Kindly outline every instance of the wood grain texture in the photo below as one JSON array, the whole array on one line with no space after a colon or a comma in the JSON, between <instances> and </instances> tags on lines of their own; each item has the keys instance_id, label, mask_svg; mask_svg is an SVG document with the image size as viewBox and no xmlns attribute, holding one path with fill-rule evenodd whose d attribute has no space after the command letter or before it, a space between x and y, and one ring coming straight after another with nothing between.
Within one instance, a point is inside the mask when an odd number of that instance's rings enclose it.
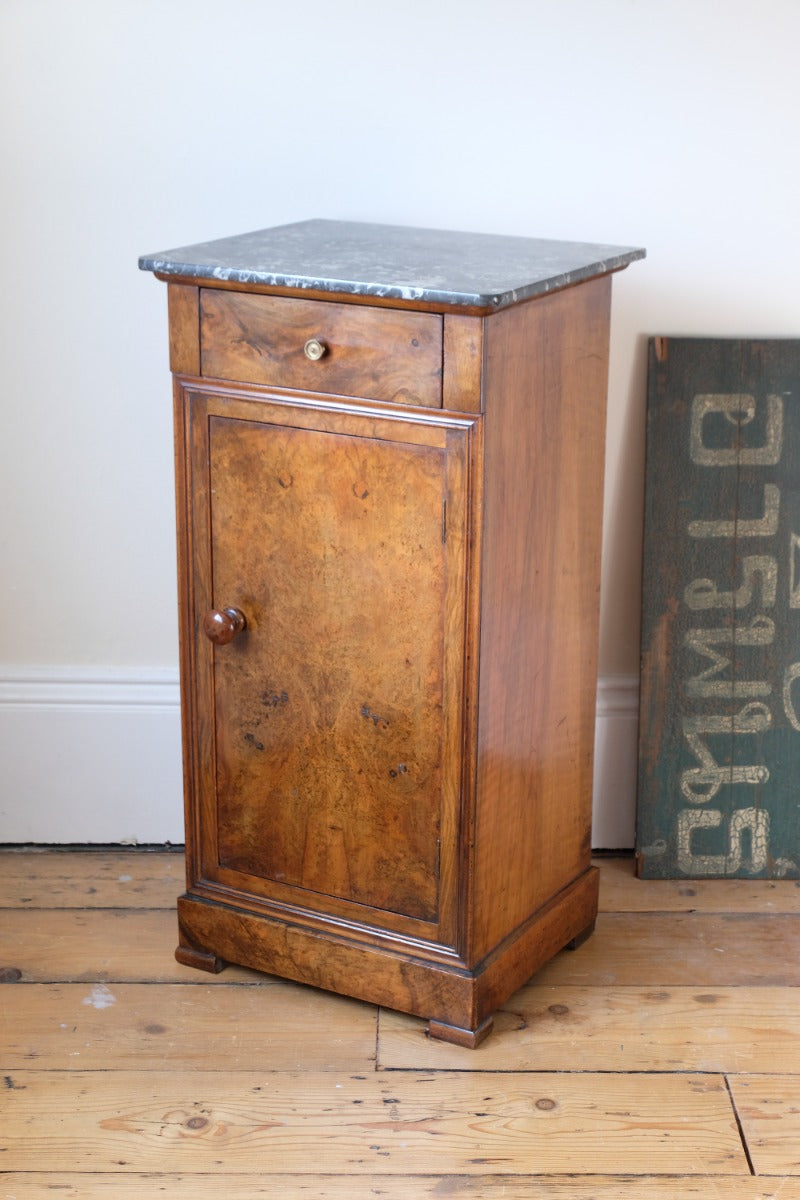
<instances>
[{"instance_id":1,"label":"wood grain texture","mask_svg":"<svg viewBox=\"0 0 800 1200\"><path fill-rule=\"evenodd\" d=\"M442 530L446 462L443 449L211 417L209 432L214 603L242 606L248 627L234 645L214 651L218 857L222 866L250 875L435 922L439 906L438 854L442 804L443 679L446 548ZM386 621L391 611L392 637L386 637Z\"/></svg>"},{"instance_id":2,"label":"wood grain texture","mask_svg":"<svg viewBox=\"0 0 800 1200\"><path fill-rule=\"evenodd\" d=\"M436 314L398 311L295 298L277 298L203 288L201 292L201 347L202 373L207 376L324 393L347 395L440 408L442 404L442 318ZM322 340L328 349L320 361L312 362L304 355L304 343L313 337Z\"/></svg>"},{"instance_id":3,"label":"wood grain texture","mask_svg":"<svg viewBox=\"0 0 800 1200\"><path fill-rule=\"evenodd\" d=\"M731 1091L748 1145L756 1173L786 1176L800 1176L800 1075L778 1079L772 1076L755 1075L731 1079Z\"/></svg>"},{"instance_id":4,"label":"wood grain texture","mask_svg":"<svg viewBox=\"0 0 800 1200\"><path fill-rule=\"evenodd\" d=\"M0 944L3 948L4 966L21 971L22 982L97 982L123 981L213 983L221 978L202 975L175 962L173 955L179 928L174 910L64 910L15 911L0 909ZM231 967L225 973L225 982L259 979L257 973Z\"/></svg>"},{"instance_id":5,"label":"wood grain texture","mask_svg":"<svg viewBox=\"0 0 800 1200\"><path fill-rule=\"evenodd\" d=\"M790 989L747 987L609 988L530 985L519 990L496 1014L494 1033L475 1055L475 1069L506 1071L561 1069L563 1064L577 1059L583 1071L691 1071L732 1073L769 1072L777 1075L800 1074L800 1031L797 1020L797 1001ZM465 1069L464 1056L455 1049L425 1037L424 1024L417 1019L383 1010L380 1017L380 1069L422 1070Z\"/></svg>"},{"instance_id":6,"label":"wood grain texture","mask_svg":"<svg viewBox=\"0 0 800 1200\"><path fill-rule=\"evenodd\" d=\"M0 851L0 908L162 908L174 911L175 902L184 885L184 856L182 851L159 852L120 850L114 852L59 850L42 853L23 853L15 851Z\"/></svg>"},{"instance_id":7,"label":"wood grain texture","mask_svg":"<svg viewBox=\"0 0 800 1200\"><path fill-rule=\"evenodd\" d=\"M313 1200L467 1197L517 1200L800 1200L796 988L793 916L761 912L762 885L738 885L736 894L753 900L753 913L720 914L718 897L732 894L723 882L708 883L709 912L626 912L642 888L685 903L676 886L633 879L630 862L601 859L603 909L618 903L623 911L601 913L597 934L573 954L561 954L498 1012L493 1036L473 1052L426 1039L422 1022L239 968L211 977L180 967L173 961L174 914L160 906L164 880L153 866L161 857L171 869L180 857L121 853L2 854L0 866L11 862L10 893L30 877L62 908L28 908L23 890L0 914L2 960L25 965L22 983L0 985L0 1110L0 1200L40 1200L55 1193L81 1200L123 1200L168 1194L178 1198L292 1196ZM93 890L118 895L118 909L75 909ZM648 963L646 984L608 983L606 975L640 973ZM766 987L751 980L777 959L772 974L785 976ZM737 1115L758 1175L754 1178L734 1126ZM547 972L565 971L564 982L540 983Z\"/></svg>"},{"instance_id":8,"label":"wood grain texture","mask_svg":"<svg viewBox=\"0 0 800 1200\"><path fill-rule=\"evenodd\" d=\"M187 896L179 900L180 947L203 949L212 945L220 958L332 991L428 1016L463 1027L475 1023L475 991L472 979L464 969L444 961L433 946L425 956L421 943L417 954L399 952L395 939L388 938L388 946L369 928L360 931L361 937L343 938L335 927L315 929L308 920L298 920L287 926L284 913L274 916L260 906L253 913L221 903L213 904Z\"/></svg>"},{"instance_id":9,"label":"wood grain texture","mask_svg":"<svg viewBox=\"0 0 800 1200\"><path fill-rule=\"evenodd\" d=\"M283 903L454 944L458 868L457 828L462 794L461 733L467 574L475 418L383 408L286 403L252 389L184 389L189 412L190 514L182 573L189 607L183 613L189 721L189 877ZM232 645L215 650L197 630L207 611L231 601L245 612L249 627ZM238 799L251 789L262 801L252 809Z\"/></svg>"},{"instance_id":10,"label":"wood grain texture","mask_svg":"<svg viewBox=\"0 0 800 1200\"><path fill-rule=\"evenodd\" d=\"M414 1200L613 1200L800 1200L800 1181L783 1177L703 1176L687 1179L674 1176L624 1175L509 1176L495 1173L471 1176L461 1174L383 1175L362 1184L349 1175L285 1176L234 1175L219 1168L210 1174L155 1173L103 1173L79 1174L63 1170L53 1173L13 1173L0 1182L0 1200L42 1200L55 1194L62 1200L141 1200L167 1192L172 1200L250 1200L274 1200L276 1192L293 1200Z\"/></svg>"},{"instance_id":11,"label":"wood grain texture","mask_svg":"<svg viewBox=\"0 0 800 1200\"><path fill-rule=\"evenodd\" d=\"M172 283L168 287L168 303L170 338L170 368L172 372L193 375L200 374L200 316L199 301L200 289L196 286Z\"/></svg>"},{"instance_id":12,"label":"wood grain texture","mask_svg":"<svg viewBox=\"0 0 800 1200\"><path fill-rule=\"evenodd\" d=\"M800 913L800 886L796 880L736 880L730 879L682 880L647 880L636 878L634 858L630 857L609 858L604 856L597 859L601 872L600 908L605 911L624 912L684 912L769 914L774 913Z\"/></svg>"},{"instance_id":13,"label":"wood grain texture","mask_svg":"<svg viewBox=\"0 0 800 1200\"><path fill-rule=\"evenodd\" d=\"M568 983L599 985L713 987L723 984L734 986L796 986L800 981L800 919L793 915L727 914L625 914L600 914L594 935L573 956L561 955L541 969L536 982L549 984Z\"/></svg>"},{"instance_id":14,"label":"wood grain texture","mask_svg":"<svg viewBox=\"0 0 800 1200\"><path fill-rule=\"evenodd\" d=\"M502 312L484 322L485 468L481 668L478 727L478 807L475 837L473 950L479 956L589 865L605 419L610 280L604 279Z\"/></svg>"},{"instance_id":15,"label":"wood grain texture","mask_svg":"<svg viewBox=\"0 0 800 1200\"><path fill-rule=\"evenodd\" d=\"M457 411L480 412L482 407L483 340L484 324L480 318L465 316L445 316L444 321L444 352L443 407Z\"/></svg>"},{"instance_id":16,"label":"wood grain texture","mask_svg":"<svg viewBox=\"0 0 800 1200\"><path fill-rule=\"evenodd\" d=\"M433 1035L452 1027L468 1043L498 1004L564 945L586 936L595 922L597 880L590 867L590 819L610 278L602 278L492 315L423 313L211 287L200 290L202 392L193 380L179 381L177 430L189 897L181 901L180 962L209 967L226 958L312 982L363 997L429 1017ZM211 611L241 611L247 626L229 646L212 646L196 632Z\"/></svg>"},{"instance_id":17,"label":"wood grain texture","mask_svg":"<svg viewBox=\"0 0 800 1200\"><path fill-rule=\"evenodd\" d=\"M399 1172L480 1175L499 1169L509 1176L546 1172L565 1161L566 1143L574 1173L618 1172L620 1160L645 1173L710 1174L745 1173L747 1168L727 1090L720 1077L695 1075L632 1077L609 1075L439 1073L432 1075L343 1072L281 1074L203 1072L79 1072L19 1071L12 1074L4 1092L3 1169L56 1171L67 1160L72 1170L129 1172L158 1171L209 1173L221 1164L235 1173L308 1175L324 1144L325 1170L346 1173L360 1180Z\"/></svg>"},{"instance_id":18,"label":"wood grain texture","mask_svg":"<svg viewBox=\"0 0 800 1200\"><path fill-rule=\"evenodd\" d=\"M268 970L281 976L426 1017L436 1022L436 1037L446 1036L448 1026L454 1027L451 1038L462 1046L470 1037L464 1030L477 1030L503 1001L537 968L580 932L592 918L596 905L596 874L589 872L548 905L526 926L522 934L473 971L437 952L435 946L379 940L375 930L348 930L348 938L334 927L314 929L308 921L296 921L287 929L281 912L276 916L256 908L252 913L223 904L210 904L187 895L178 901L181 947L200 949L212 945L222 959Z\"/></svg>"},{"instance_id":19,"label":"wood grain texture","mask_svg":"<svg viewBox=\"0 0 800 1200\"><path fill-rule=\"evenodd\" d=\"M789 915L761 916L757 914L633 914L600 914L594 935L575 953L563 951L537 973L536 983L551 985L709 987L723 986L794 987L800 985L800 930L797 918ZM104 910L38 912L1 910L0 933L6 965L21 968L24 980L40 982L77 981L92 979L132 981L211 983L260 978L252 972L229 966L221 977L200 976L172 961L177 929L175 914L167 910L144 911Z\"/></svg>"},{"instance_id":20,"label":"wood grain texture","mask_svg":"<svg viewBox=\"0 0 800 1200\"><path fill-rule=\"evenodd\" d=\"M25 1069L41 1063L56 1071L190 1070L216 1064L224 1071L374 1070L376 1015L373 1007L284 981L264 979L249 986L216 987L212 985L88 983L6 987L3 992L2 1063L4 1071Z\"/></svg>"}]
</instances>

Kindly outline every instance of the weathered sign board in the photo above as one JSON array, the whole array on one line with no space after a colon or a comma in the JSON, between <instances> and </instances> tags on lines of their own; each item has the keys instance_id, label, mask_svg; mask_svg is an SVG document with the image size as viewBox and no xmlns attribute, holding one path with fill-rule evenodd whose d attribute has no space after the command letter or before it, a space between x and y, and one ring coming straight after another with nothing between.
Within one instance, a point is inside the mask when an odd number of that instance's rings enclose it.
<instances>
[{"instance_id":1,"label":"weathered sign board","mask_svg":"<svg viewBox=\"0 0 800 1200\"><path fill-rule=\"evenodd\" d=\"M638 874L647 878L713 877L800 878L800 340L651 339L649 363L637 849Z\"/></svg>"}]
</instances>

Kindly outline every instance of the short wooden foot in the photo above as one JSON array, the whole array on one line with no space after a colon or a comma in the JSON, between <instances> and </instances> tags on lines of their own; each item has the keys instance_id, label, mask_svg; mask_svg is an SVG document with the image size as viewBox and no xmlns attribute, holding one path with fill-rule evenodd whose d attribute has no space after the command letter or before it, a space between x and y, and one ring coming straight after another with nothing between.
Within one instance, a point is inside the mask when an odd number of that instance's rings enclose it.
<instances>
[{"instance_id":1,"label":"short wooden foot","mask_svg":"<svg viewBox=\"0 0 800 1200\"><path fill-rule=\"evenodd\" d=\"M225 961L212 953L189 947L179 945L175 952L175 959L183 965L211 973L217 974L227 965Z\"/></svg>"},{"instance_id":2,"label":"short wooden foot","mask_svg":"<svg viewBox=\"0 0 800 1200\"><path fill-rule=\"evenodd\" d=\"M595 928L595 919L565 945L565 949L573 951L578 949L592 934Z\"/></svg>"},{"instance_id":3,"label":"short wooden foot","mask_svg":"<svg viewBox=\"0 0 800 1200\"><path fill-rule=\"evenodd\" d=\"M476 1048L488 1035L492 1031L494 1017L490 1016L474 1030L455 1026L430 1019L428 1026L428 1035L433 1038L449 1042L470 1049Z\"/></svg>"}]
</instances>

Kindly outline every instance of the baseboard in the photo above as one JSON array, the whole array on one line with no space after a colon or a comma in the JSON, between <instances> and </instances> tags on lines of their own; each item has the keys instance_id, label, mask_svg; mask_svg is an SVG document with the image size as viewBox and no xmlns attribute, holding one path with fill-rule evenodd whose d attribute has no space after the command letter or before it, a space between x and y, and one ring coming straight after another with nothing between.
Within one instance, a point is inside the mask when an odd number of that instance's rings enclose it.
<instances>
[{"instance_id":1,"label":"baseboard","mask_svg":"<svg viewBox=\"0 0 800 1200\"><path fill-rule=\"evenodd\" d=\"M595 747L593 832L593 846L597 849L626 849L634 847L638 740L639 676L605 676L598 680Z\"/></svg>"},{"instance_id":2,"label":"baseboard","mask_svg":"<svg viewBox=\"0 0 800 1200\"><path fill-rule=\"evenodd\" d=\"M180 843L183 839L178 672L171 669L18 668L0 672L0 843ZM601 849L628 848L634 844L638 698L638 679L627 677L603 677L598 684L595 766L594 846Z\"/></svg>"},{"instance_id":3,"label":"baseboard","mask_svg":"<svg viewBox=\"0 0 800 1200\"><path fill-rule=\"evenodd\" d=\"M177 671L168 669L22 668L0 672L0 761L3 767L0 788L0 843L121 843L182 842L183 836L179 693Z\"/></svg>"}]
</instances>

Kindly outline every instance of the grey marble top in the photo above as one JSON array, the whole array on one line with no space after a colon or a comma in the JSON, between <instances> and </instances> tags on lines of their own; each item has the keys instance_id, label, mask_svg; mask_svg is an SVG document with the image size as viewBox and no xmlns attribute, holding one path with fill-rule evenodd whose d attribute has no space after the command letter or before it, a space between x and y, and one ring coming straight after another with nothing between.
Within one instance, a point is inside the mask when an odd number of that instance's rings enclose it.
<instances>
[{"instance_id":1,"label":"grey marble top","mask_svg":"<svg viewBox=\"0 0 800 1200\"><path fill-rule=\"evenodd\" d=\"M170 276L377 297L430 304L499 309L529 298L618 269L644 256L645 250L637 248L317 219L267 229L140 257L139 268Z\"/></svg>"}]
</instances>

